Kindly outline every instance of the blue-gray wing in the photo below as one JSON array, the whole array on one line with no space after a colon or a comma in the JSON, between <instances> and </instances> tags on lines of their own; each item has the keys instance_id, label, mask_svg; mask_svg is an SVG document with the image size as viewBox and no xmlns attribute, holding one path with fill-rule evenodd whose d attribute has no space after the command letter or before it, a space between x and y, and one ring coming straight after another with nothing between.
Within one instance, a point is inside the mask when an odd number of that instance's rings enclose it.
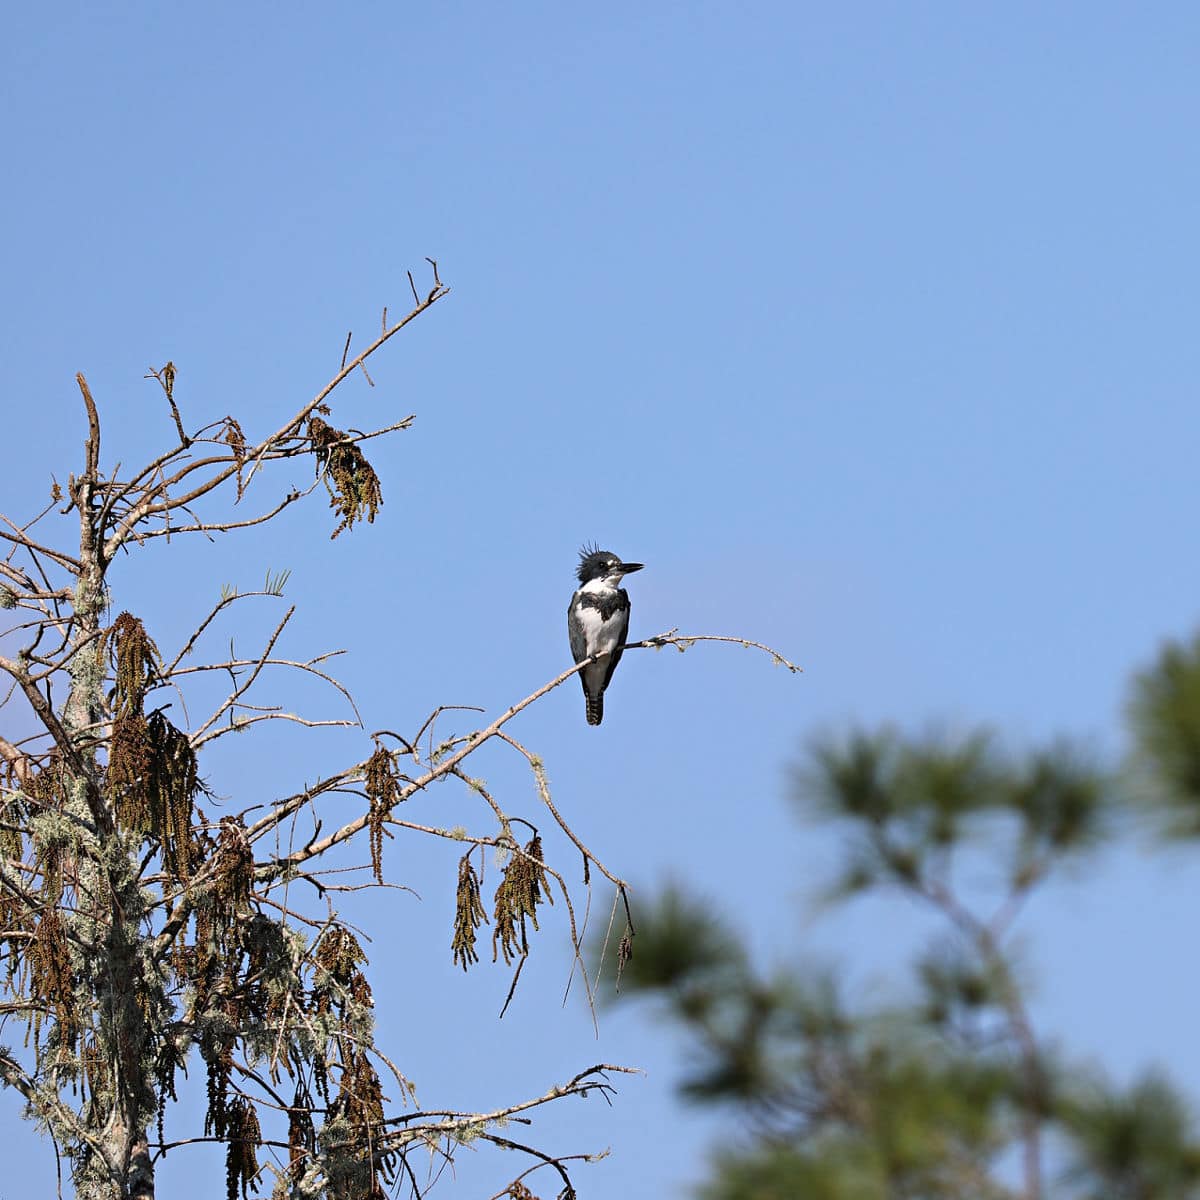
<instances>
[{"instance_id":1,"label":"blue-gray wing","mask_svg":"<svg viewBox=\"0 0 1200 1200\"><path fill-rule=\"evenodd\" d=\"M630 613L630 604L627 593L623 590L618 590L618 602L615 607L616 618L620 623L617 647L610 653L602 686L602 691L608 687L617 666L621 659L626 642Z\"/></svg>"},{"instance_id":2,"label":"blue-gray wing","mask_svg":"<svg viewBox=\"0 0 1200 1200\"><path fill-rule=\"evenodd\" d=\"M577 619L573 597L568 609L568 633L573 660L577 663L587 657L586 637L582 623Z\"/></svg>"}]
</instances>

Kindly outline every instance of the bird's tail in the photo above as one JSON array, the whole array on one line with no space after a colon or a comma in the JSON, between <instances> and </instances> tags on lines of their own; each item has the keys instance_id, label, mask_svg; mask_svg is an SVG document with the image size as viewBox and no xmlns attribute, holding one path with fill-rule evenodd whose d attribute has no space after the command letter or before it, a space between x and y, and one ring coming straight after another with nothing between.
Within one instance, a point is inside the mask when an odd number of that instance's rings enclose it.
<instances>
[{"instance_id":1,"label":"bird's tail","mask_svg":"<svg viewBox=\"0 0 1200 1200\"><path fill-rule=\"evenodd\" d=\"M603 692L594 693L585 692L586 704L586 720L589 725L599 726L602 722L603 716Z\"/></svg>"}]
</instances>

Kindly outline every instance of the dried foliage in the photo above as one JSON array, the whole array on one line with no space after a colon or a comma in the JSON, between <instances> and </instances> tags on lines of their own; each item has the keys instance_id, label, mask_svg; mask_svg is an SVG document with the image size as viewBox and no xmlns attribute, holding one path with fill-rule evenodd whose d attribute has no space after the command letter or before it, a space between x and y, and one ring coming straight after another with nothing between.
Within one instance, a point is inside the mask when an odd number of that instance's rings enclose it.
<instances>
[{"instance_id":1,"label":"dried foliage","mask_svg":"<svg viewBox=\"0 0 1200 1200\"><path fill-rule=\"evenodd\" d=\"M501 1194L508 1197L512 1200L539 1200L539 1198L522 1183L519 1181L515 1181Z\"/></svg>"},{"instance_id":2,"label":"dried foliage","mask_svg":"<svg viewBox=\"0 0 1200 1200\"><path fill-rule=\"evenodd\" d=\"M343 1128L348 1131L338 1159L338 1170L331 1174L330 1195L338 1200L357 1200L361 1196L382 1197L395 1179L396 1155L384 1148L384 1097L379 1076L368 1056L354 1047L348 1047L344 1058L338 1094L329 1111L326 1131L337 1131L339 1139Z\"/></svg>"},{"instance_id":3,"label":"dried foliage","mask_svg":"<svg viewBox=\"0 0 1200 1200\"><path fill-rule=\"evenodd\" d=\"M150 767L145 782L150 819L150 832L162 849L163 863L172 881L177 883L187 880L192 875L192 813L194 801L200 789L196 758L188 736L173 726L159 710L146 721L150 752Z\"/></svg>"},{"instance_id":4,"label":"dried foliage","mask_svg":"<svg viewBox=\"0 0 1200 1200\"><path fill-rule=\"evenodd\" d=\"M316 1134L313 1118L314 1106L312 1096L302 1080L297 1085L293 1101L288 1110L288 1169L286 1181L295 1184L299 1179L307 1163L316 1150Z\"/></svg>"},{"instance_id":5,"label":"dried foliage","mask_svg":"<svg viewBox=\"0 0 1200 1200\"><path fill-rule=\"evenodd\" d=\"M468 852L459 861L454 930L452 944L453 961L467 971L468 966L479 961L476 945L476 931L481 923L487 919L481 898L480 879L471 862L472 853Z\"/></svg>"},{"instance_id":6,"label":"dried foliage","mask_svg":"<svg viewBox=\"0 0 1200 1200\"><path fill-rule=\"evenodd\" d=\"M376 881L383 884L382 853L386 819L400 799L399 785L395 775L391 757L383 747L378 746L366 764L364 786L369 802L369 843L372 867Z\"/></svg>"},{"instance_id":7,"label":"dried foliage","mask_svg":"<svg viewBox=\"0 0 1200 1200\"><path fill-rule=\"evenodd\" d=\"M515 956L525 957L529 951L526 923L527 918L537 930L536 906L544 899L553 904L542 859L542 845L540 837L535 835L521 852L513 853L494 896L493 962L502 953L506 964L511 964Z\"/></svg>"},{"instance_id":8,"label":"dried foliage","mask_svg":"<svg viewBox=\"0 0 1200 1200\"><path fill-rule=\"evenodd\" d=\"M114 714L105 779L118 826L134 834L153 837L161 848L164 866L173 882L185 880L191 876L192 805L200 789L196 758L188 736L173 726L160 709L145 717L145 694L155 683L162 659L139 619L123 611L106 635L113 661L115 680L110 699Z\"/></svg>"},{"instance_id":9,"label":"dried foliage","mask_svg":"<svg viewBox=\"0 0 1200 1200\"><path fill-rule=\"evenodd\" d=\"M228 1106L225 1135L228 1139L226 1163L226 1200L238 1200L239 1194L242 1200L247 1199L247 1189L257 1192L257 1179L259 1168L257 1152L263 1142L258 1116L253 1104L240 1096Z\"/></svg>"},{"instance_id":10,"label":"dried foliage","mask_svg":"<svg viewBox=\"0 0 1200 1200\"><path fill-rule=\"evenodd\" d=\"M334 538L365 516L368 523L373 523L378 509L382 504L381 486L377 475L349 433L332 427L320 417L313 415L308 420L308 433L317 463L330 495L330 505L341 518L330 538ZM318 410L328 414L328 407L320 406Z\"/></svg>"},{"instance_id":11,"label":"dried foliage","mask_svg":"<svg viewBox=\"0 0 1200 1200\"><path fill-rule=\"evenodd\" d=\"M143 712L146 691L156 678L161 661L157 647L147 634L142 621L126 611L118 616L106 635L114 672L113 705L117 718L127 712Z\"/></svg>"},{"instance_id":12,"label":"dried foliage","mask_svg":"<svg viewBox=\"0 0 1200 1200\"><path fill-rule=\"evenodd\" d=\"M230 447L236 464L236 498L240 501L244 493L246 484L243 469L246 461L247 441L239 423L233 416L226 416L223 422L224 430L219 439Z\"/></svg>"},{"instance_id":13,"label":"dried foliage","mask_svg":"<svg viewBox=\"0 0 1200 1200\"><path fill-rule=\"evenodd\" d=\"M80 1019L74 997L71 961L63 919L56 900L43 910L34 925L35 936L29 955L30 979L30 993L45 1000L54 1019L55 1042L60 1049L68 1053L74 1052L80 1030ZM36 1040L40 1024L40 1016L35 1019L33 1030Z\"/></svg>"},{"instance_id":14,"label":"dried foliage","mask_svg":"<svg viewBox=\"0 0 1200 1200\"><path fill-rule=\"evenodd\" d=\"M370 1008L373 1003L370 986L360 968L367 962L367 957L354 935L343 926L335 926L324 933L316 947L314 958L319 971L313 994L313 1011L319 1015L335 1012L341 1016L346 1016L349 1004Z\"/></svg>"}]
</instances>

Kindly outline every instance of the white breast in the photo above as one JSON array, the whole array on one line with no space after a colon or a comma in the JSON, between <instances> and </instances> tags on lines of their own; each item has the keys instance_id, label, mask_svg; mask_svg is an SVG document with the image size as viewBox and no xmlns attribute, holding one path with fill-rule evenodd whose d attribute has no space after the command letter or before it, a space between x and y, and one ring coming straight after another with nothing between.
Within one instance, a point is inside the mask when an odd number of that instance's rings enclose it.
<instances>
[{"instance_id":1,"label":"white breast","mask_svg":"<svg viewBox=\"0 0 1200 1200\"><path fill-rule=\"evenodd\" d=\"M593 608L584 608L577 614L584 633L588 653L593 655L611 651L618 645L623 613L617 612L606 622L602 620L599 611Z\"/></svg>"}]
</instances>

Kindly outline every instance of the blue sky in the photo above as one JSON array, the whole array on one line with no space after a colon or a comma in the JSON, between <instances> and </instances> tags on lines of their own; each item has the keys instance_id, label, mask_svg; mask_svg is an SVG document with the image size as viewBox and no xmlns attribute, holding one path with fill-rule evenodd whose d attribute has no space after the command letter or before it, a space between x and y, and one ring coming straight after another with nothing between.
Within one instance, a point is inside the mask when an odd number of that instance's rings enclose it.
<instances>
[{"instance_id":1,"label":"blue sky","mask_svg":"<svg viewBox=\"0 0 1200 1200\"><path fill-rule=\"evenodd\" d=\"M133 464L171 435L146 365L175 360L178 397L189 425L233 412L250 436L275 427L336 370L347 328L360 344L433 255L453 293L399 338L337 401L335 420L362 428L417 413L415 427L374 449L386 501L377 523L331 542L320 498L263 532L124 560L115 571L116 604L144 614L160 644L174 645L227 582L254 587L268 569L289 568L295 654L337 647L368 728L415 729L437 703L506 707L568 661L564 620L576 548L586 538L648 565L630 584L635 632L741 633L776 645L806 668L796 679L733 647L626 657L599 730L586 728L577 688L561 689L522 718L515 733L544 756L559 805L584 840L622 876L728 891L764 959L794 951L851 962L862 1000L877 994L917 926L895 902L814 920L803 902L836 859L836 841L796 823L785 802L788 768L812 731L892 719L909 729L994 723L1018 747L1067 731L1116 756L1128 672L1197 621L1200 561L1194 550L1200 156L1195 152L1197 11L1192 5L666 4L583 9L536 5L69 5L8 11L0 60L7 165L0 258L4 415L3 512L30 513L79 461L83 428L72 376L82 369L107 416L105 460ZM576 1176L582 1195L681 1195L716 1124L674 1104L682 1044L632 1006L605 1013L598 1043L578 997L559 1007L568 961L552 919L512 1012L496 1023L508 977L483 965L464 980L448 963L454 855L443 847L397 840L386 852L393 877L418 889L358 903L357 918L371 931L382 1034L429 1104L488 1105L545 1087L600 1059L644 1066L609 1111L594 1103L547 1115L529 1136L566 1153L612 1146L611 1157ZM1043 1029L1122 1076L1158 1061L1200 1093L1193 1000L1200 977L1173 935L1199 880L1190 858L1137 846L1106 858L1041 899L1025 927ZM237 808L364 755L359 731L310 740L279 733L213 754L209 775ZM53 1174L9 1097L0 1100L15 1169L45 1187ZM507 755L477 765L511 811L535 812L533 784ZM212 1194L203 1151L169 1158L162 1185L183 1197ZM480 1155L445 1190L489 1196L513 1174L508 1160ZM416 819L469 811L446 789ZM279 616L264 606L237 635L246 641ZM312 478L300 465L277 472L267 491Z\"/></svg>"}]
</instances>

